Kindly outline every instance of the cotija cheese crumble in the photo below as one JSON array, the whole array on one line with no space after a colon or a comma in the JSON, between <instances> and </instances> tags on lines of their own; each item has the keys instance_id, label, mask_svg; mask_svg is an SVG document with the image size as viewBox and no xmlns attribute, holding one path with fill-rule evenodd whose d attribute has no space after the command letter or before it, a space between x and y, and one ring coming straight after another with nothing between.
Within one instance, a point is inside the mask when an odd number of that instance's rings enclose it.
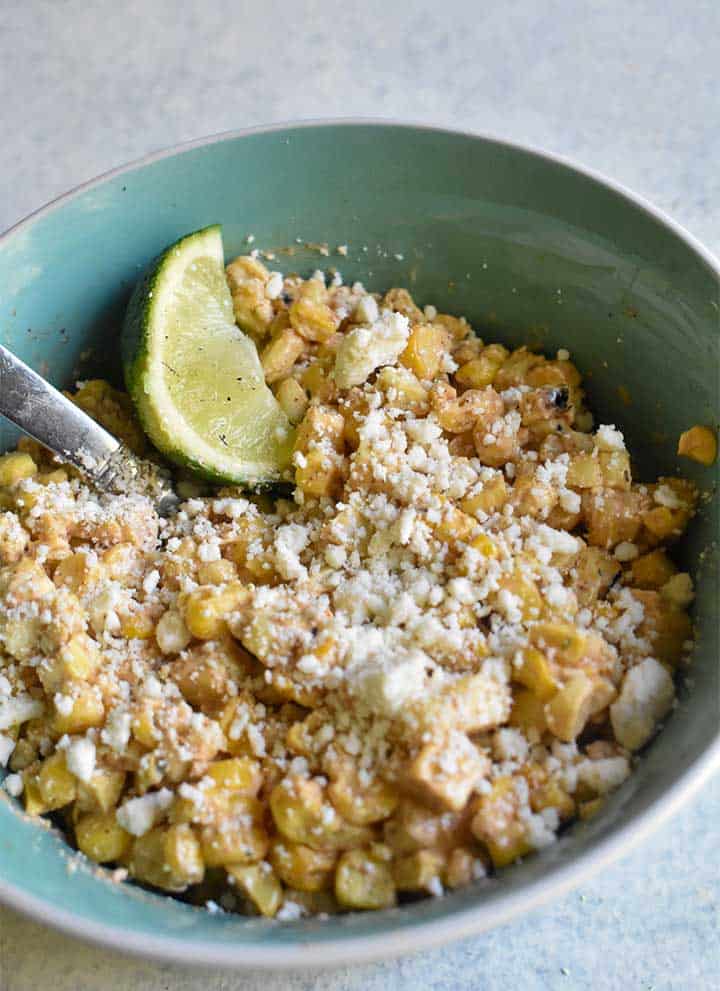
<instances>
[{"instance_id":1,"label":"cotija cheese crumble","mask_svg":"<svg viewBox=\"0 0 720 991\"><path fill-rule=\"evenodd\" d=\"M31 440L0 459L0 763L9 766L4 788L33 816L52 812L84 855L140 882L212 907L290 919L309 913L385 908L413 893L443 894L552 843L565 823L592 815L631 772L634 753L649 741L675 701L673 673L692 647L692 579L676 569L665 547L679 538L695 511L697 492L681 477L636 484L621 430L606 424L593 431L578 372L565 350L555 358L479 340L466 320L417 306L404 288L378 295L319 272L307 280L270 271L255 256L237 258L227 268L237 323L257 341L265 376L296 431L292 489L275 499L234 489L197 490L171 519L158 519L149 498L100 495ZM100 380L83 384L73 399L140 454L147 445L127 397Z\"/></svg>"}]
</instances>

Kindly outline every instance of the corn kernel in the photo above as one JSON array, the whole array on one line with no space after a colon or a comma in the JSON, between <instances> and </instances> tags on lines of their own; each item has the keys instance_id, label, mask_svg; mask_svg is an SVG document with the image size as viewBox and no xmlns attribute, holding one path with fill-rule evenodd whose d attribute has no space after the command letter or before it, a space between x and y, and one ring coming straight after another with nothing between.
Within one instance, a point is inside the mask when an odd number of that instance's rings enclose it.
<instances>
[{"instance_id":1,"label":"corn kernel","mask_svg":"<svg viewBox=\"0 0 720 991\"><path fill-rule=\"evenodd\" d=\"M296 379L286 378L279 382L275 392L276 398L291 424L298 424L303 418L308 406L308 398L305 390Z\"/></svg>"},{"instance_id":2,"label":"corn kernel","mask_svg":"<svg viewBox=\"0 0 720 991\"><path fill-rule=\"evenodd\" d=\"M100 812L83 815L75 824L75 836L78 848L90 859L97 863L106 863L120 860L130 848L132 837L117 823L114 811Z\"/></svg>"},{"instance_id":3,"label":"corn kernel","mask_svg":"<svg viewBox=\"0 0 720 991\"><path fill-rule=\"evenodd\" d=\"M545 711L548 727L553 734L565 742L573 742L583 730L592 711L595 686L592 680L581 672L575 672L563 687L546 705Z\"/></svg>"},{"instance_id":4,"label":"corn kernel","mask_svg":"<svg viewBox=\"0 0 720 991\"><path fill-rule=\"evenodd\" d=\"M697 425L682 433L679 439L677 453L706 466L712 465L716 459L718 447L716 433L708 427Z\"/></svg>"},{"instance_id":5,"label":"corn kernel","mask_svg":"<svg viewBox=\"0 0 720 991\"><path fill-rule=\"evenodd\" d=\"M37 783L41 798L46 811L51 811L64 807L75 799L77 792L77 784L75 776L67 769L64 753L56 752L44 760L37 775Z\"/></svg>"},{"instance_id":6,"label":"corn kernel","mask_svg":"<svg viewBox=\"0 0 720 991\"><path fill-rule=\"evenodd\" d=\"M419 850L403 857L393 863L393 878L396 888L401 891L419 891L428 890L434 882L442 876L445 866L445 857L437 851L427 850Z\"/></svg>"},{"instance_id":7,"label":"corn kernel","mask_svg":"<svg viewBox=\"0 0 720 991\"><path fill-rule=\"evenodd\" d=\"M275 870L285 883L292 888L310 892L330 890L333 884L334 872L338 854L333 850L314 849L308 846L282 839L274 843L270 855L270 860Z\"/></svg>"},{"instance_id":8,"label":"corn kernel","mask_svg":"<svg viewBox=\"0 0 720 991\"><path fill-rule=\"evenodd\" d=\"M440 371L447 344L447 335L443 328L437 325L425 324L416 324L411 330L407 344L399 359L400 363L411 371L422 381L430 380L436 377Z\"/></svg>"},{"instance_id":9,"label":"corn kernel","mask_svg":"<svg viewBox=\"0 0 720 991\"><path fill-rule=\"evenodd\" d=\"M347 908L356 909L379 909L393 906L396 901L396 892L391 869L387 864L368 850L354 849L343 854L338 864L335 877L335 893L340 904Z\"/></svg>"},{"instance_id":10,"label":"corn kernel","mask_svg":"<svg viewBox=\"0 0 720 991\"><path fill-rule=\"evenodd\" d=\"M32 476L37 471L37 467L30 455L19 452L11 452L0 456L0 487L11 486L23 480Z\"/></svg>"},{"instance_id":11,"label":"corn kernel","mask_svg":"<svg viewBox=\"0 0 720 991\"><path fill-rule=\"evenodd\" d=\"M552 673L545 654L530 646L523 651L521 666L514 668L513 679L527 687L540 700L544 702L549 700L555 693L559 686Z\"/></svg>"},{"instance_id":12,"label":"corn kernel","mask_svg":"<svg viewBox=\"0 0 720 991\"><path fill-rule=\"evenodd\" d=\"M261 915L273 918L282 904L283 896L282 886L272 868L264 862L259 864L243 865L230 865L225 869L237 888L255 905Z\"/></svg>"}]
</instances>

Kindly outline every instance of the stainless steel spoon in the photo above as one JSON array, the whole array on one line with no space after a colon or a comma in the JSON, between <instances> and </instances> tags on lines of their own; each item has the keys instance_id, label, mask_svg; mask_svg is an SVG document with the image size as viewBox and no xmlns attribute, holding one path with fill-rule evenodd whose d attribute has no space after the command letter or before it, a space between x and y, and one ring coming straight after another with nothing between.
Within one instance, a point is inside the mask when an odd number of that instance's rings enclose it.
<instances>
[{"instance_id":1,"label":"stainless steel spoon","mask_svg":"<svg viewBox=\"0 0 720 991\"><path fill-rule=\"evenodd\" d=\"M100 489L117 494L139 493L151 497L160 515L169 515L178 507L179 500L172 487L170 475L152 463L138 457L44 379L0 344L0 413L21 429L79 470Z\"/></svg>"}]
</instances>

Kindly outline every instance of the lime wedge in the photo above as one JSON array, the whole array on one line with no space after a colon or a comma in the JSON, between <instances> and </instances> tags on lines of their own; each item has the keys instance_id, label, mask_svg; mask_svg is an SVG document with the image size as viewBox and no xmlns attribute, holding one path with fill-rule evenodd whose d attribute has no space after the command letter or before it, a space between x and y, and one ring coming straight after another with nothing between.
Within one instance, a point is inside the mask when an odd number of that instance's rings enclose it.
<instances>
[{"instance_id":1,"label":"lime wedge","mask_svg":"<svg viewBox=\"0 0 720 991\"><path fill-rule=\"evenodd\" d=\"M126 383L143 426L154 445L170 459L213 481L259 486L287 479L293 440L293 430L264 379L255 344L235 325L231 296L225 279L223 246L220 226L211 226L180 239L157 258L134 291L126 313L122 344Z\"/></svg>"}]
</instances>

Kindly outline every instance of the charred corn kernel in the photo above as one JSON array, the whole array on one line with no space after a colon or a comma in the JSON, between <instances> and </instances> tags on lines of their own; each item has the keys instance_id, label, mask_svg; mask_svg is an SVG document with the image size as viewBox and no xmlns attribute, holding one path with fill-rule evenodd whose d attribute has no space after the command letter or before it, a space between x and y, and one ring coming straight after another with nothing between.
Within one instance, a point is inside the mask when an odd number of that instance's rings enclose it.
<instances>
[{"instance_id":1,"label":"charred corn kernel","mask_svg":"<svg viewBox=\"0 0 720 991\"><path fill-rule=\"evenodd\" d=\"M447 344L447 332L437 324L417 324L411 328L407 344L399 359L400 363L414 373L420 381L430 380L436 377L441 370Z\"/></svg>"},{"instance_id":2,"label":"charred corn kernel","mask_svg":"<svg viewBox=\"0 0 720 991\"><path fill-rule=\"evenodd\" d=\"M284 840L274 842L270 855L270 860L276 872L285 883L292 888L309 892L330 890L333 885L334 872L338 855L336 851L330 850L314 849L305 845Z\"/></svg>"},{"instance_id":3,"label":"charred corn kernel","mask_svg":"<svg viewBox=\"0 0 720 991\"><path fill-rule=\"evenodd\" d=\"M632 562L631 569L632 584L640 588L657 589L664 585L677 573L677 569L664 550L658 549L637 558Z\"/></svg>"},{"instance_id":4,"label":"charred corn kernel","mask_svg":"<svg viewBox=\"0 0 720 991\"><path fill-rule=\"evenodd\" d=\"M21 481L34 475L37 470L37 466L30 455L20 452L11 452L0 456L0 487L4 487L11 486Z\"/></svg>"},{"instance_id":5,"label":"charred corn kernel","mask_svg":"<svg viewBox=\"0 0 720 991\"><path fill-rule=\"evenodd\" d=\"M345 821L325 798L322 788L315 780L291 779L280 782L272 791L269 798L271 812L277 829L287 839L317 849L329 849L340 850L360 845L367 841L372 835L368 827L354 825Z\"/></svg>"},{"instance_id":6,"label":"charred corn kernel","mask_svg":"<svg viewBox=\"0 0 720 991\"><path fill-rule=\"evenodd\" d=\"M588 676L581 672L576 672L568 680L564 686L545 706L545 711L548 727L553 734L565 742L573 742L584 728L592 711L596 684Z\"/></svg>"},{"instance_id":7,"label":"charred corn kernel","mask_svg":"<svg viewBox=\"0 0 720 991\"><path fill-rule=\"evenodd\" d=\"M689 458L705 466L711 466L716 459L718 447L716 433L706 426L696 425L681 434L678 444L677 453L682 456Z\"/></svg>"},{"instance_id":8,"label":"charred corn kernel","mask_svg":"<svg viewBox=\"0 0 720 991\"><path fill-rule=\"evenodd\" d=\"M391 869L387 863L373 854L370 850L354 849L343 854L338 863L335 876L335 893L340 904L347 908L356 909L379 909L393 906L396 901L396 891Z\"/></svg>"},{"instance_id":9,"label":"charred corn kernel","mask_svg":"<svg viewBox=\"0 0 720 991\"><path fill-rule=\"evenodd\" d=\"M92 813L81 816L75 824L75 837L79 850L95 863L106 863L120 860L129 850L132 840L131 836L117 822L114 811Z\"/></svg>"},{"instance_id":10,"label":"charred corn kernel","mask_svg":"<svg viewBox=\"0 0 720 991\"><path fill-rule=\"evenodd\" d=\"M326 406L314 405L309 408L298 429L295 442L294 449L308 454L313 453L313 448L325 446L337 452L342 452L345 427L345 421L341 413Z\"/></svg>"},{"instance_id":11,"label":"charred corn kernel","mask_svg":"<svg viewBox=\"0 0 720 991\"><path fill-rule=\"evenodd\" d=\"M559 664L571 666L577 664L586 653L587 645L587 638L575 625L567 623L558 623L542 622L535 625L530 632L531 641L538 647L549 652Z\"/></svg>"},{"instance_id":12,"label":"charred corn kernel","mask_svg":"<svg viewBox=\"0 0 720 991\"><path fill-rule=\"evenodd\" d=\"M523 347L512 352L503 363L496 376L495 384L500 392L508 388L528 383L527 377L532 369L544 363L545 359L541 356L531 352L527 348Z\"/></svg>"},{"instance_id":13,"label":"charred corn kernel","mask_svg":"<svg viewBox=\"0 0 720 991\"><path fill-rule=\"evenodd\" d=\"M182 891L191 884L198 883L203 880L204 868L200 846L191 828L185 824L166 827L157 827L134 840L129 856L128 867L131 876L166 891Z\"/></svg>"},{"instance_id":14,"label":"charred corn kernel","mask_svg":"<svg viewBox=\"0 0 720 991\"><path fill-rule=\"evenodd\" d=\"M293 424L297 424L304 418L308 405L308 397L302 385L295 378L286 378L279 382L275 392L276 397L288 420Z\"/></svg>"},{"instance_id":15,"label":"charred corn kernel","mask_svg":"<svg viewBox=\"0 0 720 991\"><path fill-rule=\"evenodd\" d=\"M400 288L392 288L385 295L382 300L381 309L389 309L401 313L407 317L411 324L420 323L423 321L423 314L414 301L411 295L406 289Z\"/></svg>"},{"instance_id":16,"label":"charred corn kernel","mask_svg":"<svg viewBox=\"0 0 720 991\"><path fill-rule=\"evenodd\" d=\"M642 519L643 524L653 537L659 541L669 540L674 536L678 536L678 522L676 514L666 506L657 506L643 514Z\"/></svg>"},{"instance_id":17,"label":"charred corn kernel","mask_svg":"<svg viewBox=\"0 0 720 991\"><path fill-rule=\"evenodd\" d=\"M438 851L426 850L421 850L409 854L395 861L392 868L392 875L396 888L401 891L418 891L429 890L443 875L445 867L445 856Z\"/></svg>"},{"instance_id":18,"label":"charred corn kernel","mask_svg":"<svg viewBox=\"0 0 720 991\"><path fill-rule=\"evenodd\" d=\"M519 729L526 733L532 731L540 736L547 730L547 723L543 701L530 690L521 690L514 693L512 707L509 717L510 725Z\"/></svg>"},{"instance_id":19,"label":"charred corn kernel","mask_svg":"<svg viewBox=\"0 0 720 991\"><path fill-rule=\"evenodd\" d=\"M518 807L519 803L514 781L510 776L496 778L490 792L482 796L478 801L471 825L474 836L486 845L494 866L500 868L508 865L532 851L527 832L527 828L518 815Z\"/></svg>"},{"instance_id":20,"label":"charred corn kernel","mask_svg":"<svg viewBox=\"0 0 720 991\"><path fill-rule=\"evenodd\" d=\"M166 654L179 653L190 643L192 636L180 612L170 609L159 620L155 630L156 640L161 651Z\"/></svg>"},{"instance_id":21,"label":"charred corn kernel","mask_svg":"<svg viewBox=\"0 0 720 991\"><path fill-rule=\"evenodd\" d=\"M242 756L214 762L210 765L206 774L220 787L254 797L256 796L262 783L262 772L259 762L246 756Z\"/></svg>"},{"instance_id":22,"label":"charred corn kernel","mask_svg":"<svg viewBox=\"0 0 720 991\"><path fill-rule=\"evenodd\" d=\"M246 600L249 591L237 580L221 587L203 586L189 593L185 601L184 616L185 623L191 634L199 639L208 640L218 639L227 628L227 617L233 612Z\"/></svg>"},{"instance_id":23,"label":"charred corn kernel","mask_svg":"<svg viewBox=\"0 0 720 991\"><path fill-rule=\"evenodd\" d=\"M354 825L363 826L386 819L391 815L398 803L396 790L381 779L377 778L363 787L356 775L345 775L331 783L328 789L328 796L335 808L345 820Z\"/></svg>"},{"instance_id":24,"label":"charred corn kernel","mask_svg":"<svg viewBox=\"0 0 720 991\"><path fill-rule=\"evenodd\" d=\"M592 545L609 549L624 541L633 542L638 535L644 517L643 508L646 500L642 493L631 491L622 491L615 489L601 488L583 494L583 510L587 526L587 542Z\"/></svg>"},{"instance_id":25,"label":"charred corn kernel","mask_svg":"<svg viewBox=\"0 0 720 991\"><path fill-rule=\"evenodd\" d=\"M464 498L461 503L462 510L471 515L476 516L481 513L490 515L502 509L509 496L509 489L502 475L498 473L493 478L484 483L480 491Z\"/></svg>"},{"instance_id":26,"label":"charred corn kernel","mask_svg":"<svg viewBox=\"0 0 720 991\"><path fill-rule=\"evenodd\" d=\"M271 384L289 376L294 364L303 353L306 347L305 339L292 330L288 329L283 331L264 348L261 357L261 363L266 381Z\"/></svg>"},{"instance_id":27,"label":"charred corn kernel","mask_svg":"<svg viewBox=\"0 0 720 991\"><path fill-rule=\"evenodd\" d=\"M283 901L283 891L281 883L270 865L266 861L259 864L243 865L229 865L226 869L231 880L234 884L254 905L261 914L266 917L274 917Z\"/></svg>"},{"instance_id":28,"label":"charred corn kernel","mask_svg":"<svg viewBox=\"0 0 720 991\"><path fill-rule=\"evenodd\" d=\"M574 584L574 588L579 604L585 606L590 604L603 597L622 570L620 564L612 555L597 547L586 547L581 550L576 562L576 578Z\"/></svg>"},{"instance_id":29,"label":"charred corn kernel","mask_svg":"<svg viewBox=\"0 0 720 991\"><path fill-rule=\"evenodd\" d=\"M598 461L602 477L602 484L608 487L626 490L630 489L632 480L629 454L625 451L609 452L601 451L598 455Z\"/></svg>"},{"instance_id":30,"label":"charred corn kernel","mask_svg":"<svg viewBox=\"0 0 720 991\"><path fill-rule=\"evenodd\" d=\"M256 798L232 792L227 816L217 825L207 825L202 828L201 837L203 856L208 867L250 863L261 860L267 852L269 845L269 838L264 826L264 808Z\"/></svg>"},{"instance_id":31,"label":"charred corn kernel","mask_svg":"<svg viewBox=\"0 0 720 991\"><path fill-rule=\"evenodd\" d=\"M456 343L464 340L472 333L472 327L464 317L457 317L447 314L439 313L433 318L433 323L438 324L447 332Z\"/></svg>"},{"instance_id":32,"label":"charred corn kernel","mask_svg":"<svg viewBox=\"0 0 720 991\"><path fill-rule=\"evenodd\" d=\"M441 427L451 433L463 433L469 430L481 429L485 435L491 427L504 414L504 404L498 393L491 386L481 390L468 390L456 399L450 399L438 405L436 414Z\"/></svg>"},{"instance_id":33,"label":"charred corn kernel","mask_svg":"<svg viewBox=\"0 0 720 991\"><path fill-rule=\"evenodd\" d=\"M64 753L56 752L44 760L37 774L37 783L41 798L46 811L52 811L66 806L76 798L77 790L77 784L75 776L67 769Z\"/></svg>"},{"instance_id":34,"label":"charred corn kernel","mask_svg":"<svg viewBox=\"0 0 720 991\"><path fill-rule=\"evenodd\" d=\"M252 278L265 283L270 277L270 272L260 260L249 255L237 257L226 266L226 274L229 286L232 291Z\"/></svg>"},{"instance_id":35,"label":"charred corn kernel","mask_svg":"<svg viewBox=\"0 0 720 991\"><path fill-rule=\"evenodd\" d=\"M122 793L126 776L125 772L102 769L94 772L89 781L78 781L76 807L81 812L108 812L115 807Z\"/></svg>"},{"instance_id":36,"label":"charred corn kernel","mask_svg":"<svg viewBox=\"0 0 720 991\"><path fill-rule=\"evenodd\" d=\"M327 304L304 295L292 303L289 309L289 317L292 328L303 338L309 341L323 342L332 337L336 330L338 322L334 313Z\"/></svg>"},{"instance_id":37,"label":"charred corn kernel","mask_svg":"<svg viewBox=\"0 0 720 991\"><path fill-rule=\"evenodd\" d=\"M549 700L555 693L559 686L553 675L547 659L543 653L535 648L529 647L522 652L522 662L519 667L515 667L513 674L513 679L526 687L540 700L544 702Z\"/></svg>"},{"instance_id":38,"label":"charred corn kernel","mask_svg":"<svg viewBox=\"0 0 720 991\"><path fill-rule=\"evenodd\" d=\"M52 721L52 729L57 735L82 733L91 728L99 726L103 723L105 716L104 706L99 693L90 685L81 684L73 686L72 698L72 708L68 711L56 708Z\"/></svg>"},{"instance_id":39,"label":"charred corn kernel","mask_svg":"<svg viewBox=\"0 0 720 991\"><path fill-rule=\"evenodd\" d=\"M579 453L572 456L568 465L566 481L567 486L571 488L593 488L603 485L603 473L599 459L588 453Z\"/></svg>"}]
</instances>

